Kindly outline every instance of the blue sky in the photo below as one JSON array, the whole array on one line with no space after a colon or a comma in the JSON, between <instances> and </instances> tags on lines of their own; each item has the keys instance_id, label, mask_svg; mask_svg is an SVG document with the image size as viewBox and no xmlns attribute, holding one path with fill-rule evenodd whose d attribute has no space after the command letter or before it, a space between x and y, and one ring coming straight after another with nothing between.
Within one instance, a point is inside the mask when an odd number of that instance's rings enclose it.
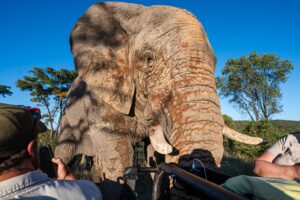
<instances>
[{"instance_id":1,"label":"blue sky","mask_svg":"<svg viewBox=\"0 0 300 200\"><path fill-rule=\"evenodd\" d=\"M281 86L283 95L282 102L284 111L274 116L273 119L300 120L300 85L298 81L300 73L300 1L296 0L198 0L185 1L181 0L168 0L153 1L129 0L125 2L149 5L173 5L190 11L200 20L206 31L217 58L216 75L220 75L222 69L227 59L232 58L237 58L243 55L247 55L252 52L277 54L282 59L288 59L293 63L294 69L287 82ZM0 0L0 46L0 84L10 86L14 95L4 98L0 95L0 102L34 106L28 93L20 91L15 85L16 80L21 79L33 66L44 67L50 66L57 69L61 68L74 69L73 60L69 46L69 32L80 16L96 1L89 0ZM231 116L237 120L248 119L248 116L244 116L237 112L232 105L228 103L228 99L221 99L222 112Z\"/></svg>"}]
</instances>

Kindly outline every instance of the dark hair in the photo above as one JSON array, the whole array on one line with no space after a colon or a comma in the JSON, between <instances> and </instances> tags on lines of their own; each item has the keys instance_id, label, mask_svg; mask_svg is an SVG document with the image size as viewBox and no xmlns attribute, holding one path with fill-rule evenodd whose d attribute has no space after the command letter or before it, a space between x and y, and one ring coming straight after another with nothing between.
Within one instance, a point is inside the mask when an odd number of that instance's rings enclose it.
<instances>
[{"instance_id":1,"label":"dark hair","mask_svg":"<svg viewBox=\"0 0 300 200\"><path fill-rule=\"evenodd\" d=\"M0 163L0 173L2 173L12 168L16 168L26 159L30 157L27 151L28 150L22 150L22 151L7 158L7 159Z\"/></svg>"}]
</instances>

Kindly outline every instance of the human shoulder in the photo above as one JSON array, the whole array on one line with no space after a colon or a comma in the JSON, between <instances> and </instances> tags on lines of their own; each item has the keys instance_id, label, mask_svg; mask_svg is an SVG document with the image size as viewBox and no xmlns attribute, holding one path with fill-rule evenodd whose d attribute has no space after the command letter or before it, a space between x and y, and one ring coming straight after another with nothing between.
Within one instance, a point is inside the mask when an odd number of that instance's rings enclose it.
<instances>
[{"instance_id":1,"label":"human shoulder","mask_svg":"<svg viewBox=\"0 0 300 200\"><path fill-rule=\"evenodd\" d=\"M279 139L277 143L281 143L282 147L283 146L289 147L295 145L300 144L300 133L298 132L293 132L295 133L290 133L283 137Z\"/></svg>"},{"instance_id":2,"label":"human shoulder","mask_svg":"<svg viewBox=\"0 0 300 200\"><path fill-rule=\"evenodd\" d=\"M286 144L289 139L290 141L289 137L291 136L288 135L286 135L282 137L269 148L268 147L267 152L271 153L274 157L279 156L277 155L283 154L286 148Z\"/></svg>"},{"instance_id":3,"label":"human shoulder","mask_svg":"<svg viewBox=\"0 0 300 200\"><path fill-rule=\"evenodd\" d=\"M37 170L0 182L0 199L30 198L43 196L43 199L63 199L67 200L82 199L101 200L102 196L101 192L95 184L89 181L85 180L72 180L72 181L52 179L45 174L38 170Z\"/></svg>"},{"instance_id":4,"label":"human shoulder","mask_svg":"<svg viewBox=\"0 0 300 200\"><path fill-rule=\"evenodd\" d=\"M300 133L298 132L294 133L290 133L286 135L281 138L267 150L270 153L275 156L280 155L278 154L283 154L286 150L292 146L296 147L296 146L300 145Z\"/></svg>"},{"instance_id":5,"label":"human shoulder","mask_svg":"<svg viewBox=\"0 0 300 200\"><path fill-rule=\"evenodd\" d=\"M84 190L88 191L88 194L90 194L89 192L97 194L101 192L100 191L98 187L92 182L88 180L72 180L74 181L69 181L67 182L72 182L79 185L79 187L80 187Z\"/></svg>"},{"instance_id":6,"label":"human shoulder","mask_svg":"<svg viewBox=\"0 0 300 200\"><path fill-rule=\"evenodd\" d=\"M290 140L294 140L298 142L299 144L300 142L300 132L295 132L293 133L289 133L288 136Z\"/></svg>"},{"instance_id":7,"label":"human shoulder","mask_svg":"<svg viewBox=\"0 0 300 200\"><path fill-rule=\"evenodd\" d=\"M299 144L300 142L300 133L296 132L294 133L290 133L280 138L275 144L279 144L281 146L290 146L291 143L297 141L298 141Z\"/></svg>"},{"instance_id":8,"label":"human shoulder","mask_svg":"<svg viewBox=\"0 0 300 200\"><path fill-rule=\"evenodd\" d=\"M95 184L90 181L86 180L60 180L52 179L52 180L48 182L49 190L51 187L51 191L53 188L58 194L56 195L63 196L74 197L74 199L82 199L78 197L81 197L85 199L98 199L102 200L102 195L99 189ZM70 198L65 198L68 199Z\"/></svg>"}]
</instances>

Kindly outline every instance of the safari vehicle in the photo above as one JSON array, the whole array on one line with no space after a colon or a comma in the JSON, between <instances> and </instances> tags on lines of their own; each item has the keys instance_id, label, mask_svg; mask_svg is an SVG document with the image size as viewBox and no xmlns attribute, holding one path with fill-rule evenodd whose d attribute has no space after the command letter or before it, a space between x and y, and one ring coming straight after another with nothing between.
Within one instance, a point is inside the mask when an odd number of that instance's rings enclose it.
<instances>
[{"instance_id":1,"label":"safari vehicle","mask_svg":"<svg viewBox=\"0 0 300 200\"><path fill-rule=\"evenodd\" d=\"M244 198L226 189L219 185L226 181L230 177L221 173L218 173L208 169L204 168L200 168L184 169L179 167L174 163L169 164L165 163L160 163L157 168L145 167L130 167L125 169L124 178L131 188L132 187L131 183L135 181L140 174L155 173L153 184L152 193L152 200L166 199L179 200L190 199L194 199L225 200L240 200ZM128 198L128 193L124 192L121 195L120 199L134 199L134 194ZM170 191L168 184L169 177L172 181L172 186Z\"/></svg>"}]
</instances>

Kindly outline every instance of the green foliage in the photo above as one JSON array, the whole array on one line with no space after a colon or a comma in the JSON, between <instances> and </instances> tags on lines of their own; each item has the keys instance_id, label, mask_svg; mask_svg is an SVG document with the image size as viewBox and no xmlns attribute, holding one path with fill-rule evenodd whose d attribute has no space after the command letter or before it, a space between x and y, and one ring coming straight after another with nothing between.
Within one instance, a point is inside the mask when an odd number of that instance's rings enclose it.
<instances>
[{"instance_id":1,"label":"green foliage","mask_svg":"<svg viewBox=\"0 0 300 200\"><path fill-rule=\"evenodd\" d=\"M271 120L270 122L273 126L275 128L279 131L282 132L290 133L291 132L300 132L300 121L282 120ZM239 121L234 121L236 126L237 130L243 130L243 128L250 122L246 120L241 120Z\"/></svg>"},{"instance_id":2,"label":"green foliage","mask_svg":"<svg viewBox=\"0 0 300 200\"><path fill-rule=\"evenodd\" d=\"M234 176L242 174L249 175L253 175L252 170L253 165L253 161L259 156L268 148L276 142L280 138L292 132L300 132L300 121L277 120L271 121L263 120L258 122L250 121L237 121L229 122L234 124L234 129L245 134L253 136L258 136L267 139L268 143L265 145L261 145L255 146L243 144L226 138L224 138L224 147L225 151L224 153L224 157L222 161L221 170L225 173L229 175ZM229 126L228 122L228 118L231 119L229 116L223 116L225 124Z\"/></svg>"},{"instance_id":3,"label":"green foliage","mask_svg":"<svg viewBox=\"0 0 300 200\"><path fill-rule=\"evenodd\" d=\"M271 121L263 120L258 122L250 121L234 121L235 126L235 130L252 136L256 136L261 137L267 139L268 143L264 145L253 146L244 144L224 138L224 145L225 151L235 157L243 160L248 159L254 159L260 155L268 148L272 145L280 138L292 132L300 132L300 121L295 121L277 120Z\"/></svg>"},{"instance_id":4,"label":"green foliage","mask_svg":"<svg viewBox=\"0 0 300 200\"><path fill-rule=\"evenodd\" d=\"M279 101L281 97L281 93L279 85L287 80L289 74L293 68L291 63L287 60L280 60L278 56L269 54L258 55L257 53L253 52L247 57L243 56L237 59L229 59L222 71L222 76L216 78L216 84L221 96L230 98L229 102L235 105L236 108L243 113L248 114L252 120L260 121L261 120L268 120L274 114L282 111L282 106Z\"/></svg>"},{"instance_id":5,"label":"green foliage","mask_svg":"<svg viewBox=\"0 0 300 200\"><path fill-rule=\"evenodd\" d=\"M56 148L57 142L58 142L56 138L52 135L50 130L49 130L44 133L39 134L38 136L38 140L41 146L42 145L47 145L47 144L51 146L51 148L54 152L55 146Z\"/></svg>"},{"instance_id":6,"label":"green foliage","mask_svg":"<svg viewBox=\"0 0 300 200\"><path fill-rule=\"evenodd\" d=\"M221 116L223 116L224 123L228 126L234 129L235 127L235 123L233 119L229 116L225 114Z\"/></svg>"},{"instance_id":7,"label":"green foliage","mask_svg":"<svg viewBox=\"0 0 300 200\"><path fill-rule=\"evenodd\" d=\"M254 159L263 153L266 149L278 139L277 134L278 136L278 131L273 127L271 123L265 120L261 120L263 121L255 122L250 122L243 128L242 132L249 135L253 136L257 136L268 140L268 144L264 145L253 146L242 144L237 144L237 149L241 150L240 151L240 154L244 154L243 155Z\"/></svg>"},{"instance_id":8,"label":"green foliage","mask_svg":"<svg viewBox=\"0 0 300 200\"><path fill-rule=\"evenodd\" d=\"M281 132L291 133L294 132L300 132L300 122L298 121L282 120L272 120L271 122L273 126Z\"/></svg>"},{"instance_id":9,"label":"green foliage","mask_svg":"<svg viewBox=\"0 0 300 200\"><path fill-rule=\"evenodd\" d=\"M30 72L33 76L26 76L21 80L17 80L16 85L23 91L29 91L32 97L31 101L36 102L38 106L44 106L48 112L42 116L46 124L50 125L51 133L55 135L58 131L59 126L65 106L67 93L73 81L77 77L77 73L74 71L70 71L65 69L55 70L49 67L47 68L42 68L34 67ZM55 121L57 114L58 116L57 121Z\"/></svg>"},{"instance_id":10,"label":"green foliage","mask_svg":"<svg viewBox=\"0 0 300 200\"><path fill-rule=\"evenodd\" d=\"M13 94L10 90L10 87L5 85L0 85L0 95L2 95L4 97L7 95L11 96Z\"/></svg>"}]
</instances>

